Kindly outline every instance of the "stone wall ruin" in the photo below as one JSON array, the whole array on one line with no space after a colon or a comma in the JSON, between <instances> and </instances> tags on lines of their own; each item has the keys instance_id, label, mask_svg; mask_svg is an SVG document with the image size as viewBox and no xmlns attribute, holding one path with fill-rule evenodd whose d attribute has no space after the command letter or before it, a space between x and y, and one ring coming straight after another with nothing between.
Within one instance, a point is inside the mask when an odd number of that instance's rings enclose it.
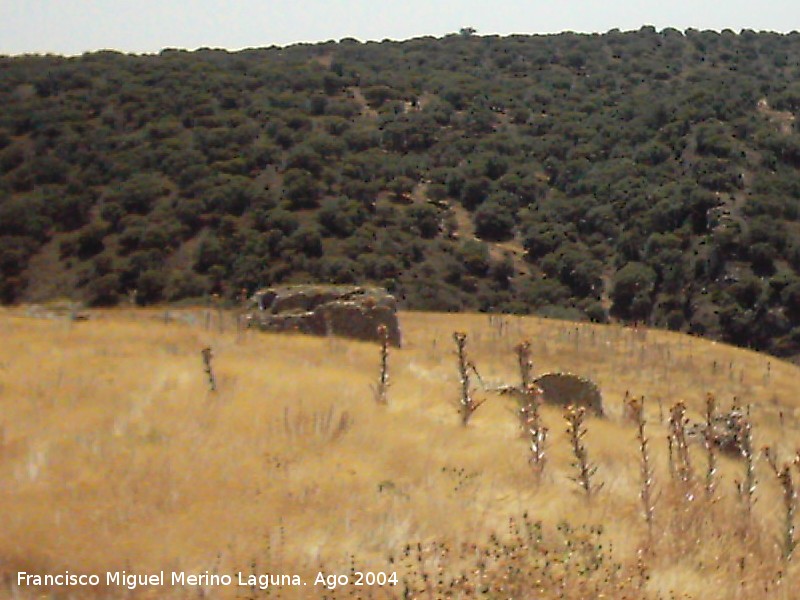
<instances>
[{"instance_id":1,"label":"stone wall ruin","mask_svg":"<svg viewBox=\"0 0 800 600\"><path fill-rule=\"evenodd\" d=\"M401 334L397 317L397 308L395 298L382 288L361 286L299 285L266 288L256 292L251 299L253 309L247 316L248 326L271 332L294 332L322 336L332 335L361 340L379 340L378 327L382 325L386 326L389 344L397 347L401 346Z\"/></svg>"}]
</instances>

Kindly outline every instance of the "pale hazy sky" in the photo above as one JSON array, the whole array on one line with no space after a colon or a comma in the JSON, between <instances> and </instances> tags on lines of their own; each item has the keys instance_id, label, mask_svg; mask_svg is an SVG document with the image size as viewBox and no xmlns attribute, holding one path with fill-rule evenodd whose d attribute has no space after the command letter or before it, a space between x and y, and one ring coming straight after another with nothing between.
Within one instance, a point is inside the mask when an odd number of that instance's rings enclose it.
<instances>
[{"instance_id":1,"label":"pale hazy sky","mask_svg":"<svg viewBox=\"0 0 800 600\"><path fill-rule=\"evenodd\" d=\"M0 54L41 53L74 54L100 49L114 49L127 52L150 53L169 47L194 49L204 47L236 49L355 37L361 40L404 39L425 35L441 36L471 25L481 34L550 33L563 31L604 32L613 28L628 30L651 24L657 28L748 29L786 32L800 29L800 0L497 0L489 1L467 0L225 0L0 0Z\"/></svg>"}]
</instances>

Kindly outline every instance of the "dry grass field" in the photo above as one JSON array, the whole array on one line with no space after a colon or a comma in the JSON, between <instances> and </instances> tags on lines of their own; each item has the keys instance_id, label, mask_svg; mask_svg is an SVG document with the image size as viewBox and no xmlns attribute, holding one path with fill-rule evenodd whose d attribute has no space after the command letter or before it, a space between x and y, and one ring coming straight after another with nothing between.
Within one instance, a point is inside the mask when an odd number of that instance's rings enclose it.
<instances>
[{"instance_id":1,"label":"dry grass field","mask_svg":"<svg viewBox=\"0 0 800 600\"><path fill-rule=\"evenodd\" d=\"M0 597L262 598L702 598L796 598L800 578L793 562L782 557L786 510L779 480L761 455L763 445L773 445L781 463L791 459L800 443L800 368L769 357L677 334L526 318L403 313L404 348L390 350L388 405L376 404L371 388L378 378L379 347L363 342L237 331L231 314L221 328L217 315L194 311L99 311L86 322L29 317L23 308L0 310ZM608 418L587 418L585 443L599 489L589 501L571 478L576 474L562 409L545 406L542 416L549 430L543 476L536 482L513 398L477 388L476 396L486 400L464 428L458 418L459 383L452 332L468 333L467 350L488 387L520 380L513 348L523 339L531 340L534 372L569 371L592 378L602 390ZM666 438L670 406L683 399L693 420L701 420L708 391L725 410L734 397L751 406L756 483L751 513L734 485L746 478L746 460L719 455L713 497L705 495L706 453L701 443L690 446L694 481L685 487L670 475ZM106 571L131 573L298 574L307 586L141 586L135 589L104 585ZM625 393L644 399L655 492L655 525L650 536L642 512L639 450L635 426L624 418ZM103 586L37 588L17 585L17 573L65 573L103 573ZM313 585L319 572L352 576L354 572L397 572L397 586ZM199 351L210 345L217 390L210 392Z\"/></svg>"}]
</instances>

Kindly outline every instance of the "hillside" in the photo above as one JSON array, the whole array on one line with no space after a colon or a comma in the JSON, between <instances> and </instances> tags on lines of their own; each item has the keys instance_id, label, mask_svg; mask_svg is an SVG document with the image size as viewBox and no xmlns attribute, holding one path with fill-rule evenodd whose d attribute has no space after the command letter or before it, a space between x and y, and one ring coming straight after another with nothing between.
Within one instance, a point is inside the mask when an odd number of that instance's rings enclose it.
<instances>
[{"instance_id":1,"label":"hillside","mask_svg":"<svg viewBox=\"0 0 800 600\"><path fill-rule=\"evenodd\" d=\"M355 40L230 52L205 49L136 56L103 51L78 57L0 57L0 299L5 303L34 302L65 296L100 306L131 298L141 305L221 294L230 301L260 286L286 282L374 282L389 288L408 309L448 311L474 310L632 323L688 332L787 357L800 354L800 143L795 116L800 104L800 47L797 34L644 29L631 32L498 37L462 34L397 42L360 43Z\"/></svg>"},{"instance_id":2,"label":"hillside","mask_svg":"<svg viewBox=\"0 0 800 600\"><path fill-rule=\"evenodd\" d=\"M733 485L747 474L743 459L718 454L713 501L704 496L706 454L701 444L691 444L694 480L687 488L670 474L665 440L669 407L683 399L693 420L701 418L707 391L715 394L723 411L736 396L750 407L755 449L770 443L781 461L790 459L800 441L799 368L759 354L675 333L519 317L403 313L405 347L391 350L389 405L376 404L369 386L377 380L378 346L361 342L235 331L233 315L191 311L95 311L88 322L31 318L36 311L0 309L0 553L1 596L30 598L34 590L15 586L16 572L89 574L120 570L142 574L162 570L225 574L298 574L309 582L307 588L167 587L57 589L58 597L167 598L201 597L364 598L412 597L595 598L789 599L798 585L797 563L781 561L784 510L778 480L759 454L755 464L754 502L750 518ZM585 442L598 488L589 502L571 478L575 473L561 409L544 406L542 416L548 429L545 471L537 484L512 398L477 389L476 395L487 400L462 428L455 406L459 388L452 333L458 329L468 334L468 352L488 386L519 380L513 348L522 339L532 340L534 373L565 370L592 377L603 390L607 419L588 418ZM622 414L625 395L644 396L655 495L654 534L649 538L640 503L640 469L636 427ZM351 571L397 572L397 588L343 586L328 592L311 584L319 571L345 575ZM210 344L218 390L209 393L199 352Z\"/></svg>"}]
</instances>

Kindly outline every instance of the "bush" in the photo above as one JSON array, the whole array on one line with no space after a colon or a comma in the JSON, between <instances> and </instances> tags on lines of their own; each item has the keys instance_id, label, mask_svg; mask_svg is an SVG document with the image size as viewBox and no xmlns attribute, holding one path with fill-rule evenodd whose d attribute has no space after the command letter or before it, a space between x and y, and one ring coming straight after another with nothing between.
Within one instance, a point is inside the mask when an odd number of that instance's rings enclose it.
<instances>
[{"instance_id":1,"label":"bush","mask_svg":"<svg viewBox=\"0 0 800 600\"><path fill-rule=\"evenodd\" d=\"M136 287L137 291L136 300L138 304L144 305L156 303L163 299L163 294L167 279L163 271L150 269L142 272L139 276Z\"/></svg>"},{"instance_id":2,"label":"bush","mask_svg":"<svg viewBox=\"0 0 800 600\"><path fill-rule=\"evenodd\" d=\"M423 238L428 239L434 238L438 235L440 226L440 217L439 212L436 208L429 204L415 204L408 208L405 213L410 225L410 230L416 233Z\"/></svg>"},{"instance_id":3,"label":"bush","mask_svg":"<svg viewBox=\"0 0 800 600\"><path fill-rule=\"evenodd\" d=\"M541 265L543 271L552 277L556 277L564 284L569 287L573 295L582 298L595 295L602 285L600 277L602 265L596 260L583 248L574 244L565 244L556 251L542 258Z\"/></svg>"},{"instance_id":4,"label":"bush","mask_svg":"<svg viewBox=\"0 0 800 600\"><path fill-rule=\"evenodd\" d=\"M790 315L796 320L800 320L800 280L785 287L781 293L781 299Z\"/></svg>"},{"instance_id":5,"label":"bush","mask_svg":"<svg viewBox=\"0 0 800 600\"><path fill-rule=\"evenodd\" d=\"M607 323L609 315L607 310L598 302L590 304L585 311L587 316L592 322L597 323Z\"/></svg>"},{"instance_id":6,"label":"bush","mask_svg":"<svg viewBox=\"0 0 800 600\"><path fill-rule=\"evenodd\" d=\"M86 301L91 306L112 306L117 304L119 300L119 296L120 280L118 275L114 273L110 273L99 277L91 279L87 285L86 290Z\"/></svg>"},{"instance_id":7,"label":"bush","mask_svg":"<svg viewBox=\"0 0 800 600\"><path fill-rule=\"evenodd\" d=\"M110 200L119 204L128 213L144 214L150 211L156 200L164 194L165 190L161 177L155 174L141 174L133 176L119 186L110 196Z\"/></svg>"},{"instance_id":8,"label":"bush","mask_svg":"<svg viewBox=\"0 0 800 600\"><path fill-rule=\"evenodd\" d=\"M289 169L284 175L283 190L290 209L295 210L315 208L318 206L319 199L322 193L321 187L315 178L307 171L299 169Z\"/></svg>"},{"instance_id":9,"label":"bush","mask_svg":"<svg viewBox=\"0 0 800 600\"><path fill-rule=\"evenodd\" d=\"M202 239L199 245L195 267L198 272L203 273L207 273L214 265L221 265L225 263L227 257L218 238L215 236L209 236Z\"/></svg>"},{"instance_id":10,"label":"bush","mask_svg":"<svg viewBox=\"0 0 800 600\"><path fill-rule=\"evenodd\" d=\"M484 277L487 273L489 268L489 255L488 248L485 243L471 240L467 240L460 245L457 252L457 256L468 272L473 275L480 277Z\"/></svg>"},{"instance_id":11,"label":"bush","mask_svg":"<svg viewBox=\"0 0 800 600\"><path fill-rule=\"evenodd\" d=\"M77 233L76 244L77 242L77 253L78 257L84 260L101 252L104 248L104 238L106 234L106 226L97 222L86 226Z\"/></svg>"},{"instance_id":12,"label":"bush","mask_svg":"<svg viewBox=\"0 0 800 600\"><path fill-rule=\"evenodd\" d=\"M774 261L776 257L777 253L772 245L764 242L760 242L750 246L749 253L751 264L755 273L765 276L772 275L775 271Z\"/></svg>"},{"instance_id":13,"label":"bush","mask_svg":"<svg viewBox=\"0 0 800 600\"><path fill-rule=\"evenodd\" d=\"M550 305L559 305L565 303L570 297L570 290L556 279L547 278L541 279L533 279L527 278L519 284L518 293L521 299L527 306L537 308Z\"/></svg>"},{"instance_id":14,"label":"bush","mask_svg":"<svg viewBox=\"0 0 800 600\"><path fill-rule=\"evenodd\" d=\"M206 211L220 215L233 215L238 216L244 213L253 203L257 197L259 192L249 179L239 176L223 176L218 180L217 185L206 193L204 201Z\"/></svg>"},{"instance_id":15,"label":"bush","mask_svg":"<svg viewBox=\"0 0 800 600\"><path fill-rule=\"evenodd\" d=\"M308 257L318 257L322 256L323 252L322 238L318 228L312 225L304 225L296 230L285 240L283 248L292 250L303 254Z\"/></svg>"},{"instance_id":16,"label":"bush","mask_svg":"<svg viewBox=\"0 0 800 600\"><path fill-rule=\"evenodd\" d=\"M513 212L508 208L494 201L487 201L480 205L473 215L477 235L482 238L497 241L510 239L513 235L515 223Z\"/></svg>"},{"instance_id":17,"label":"bush","mask_svg":"<svg viewBox=\"0 0 800 600\"><path fill-rule=\"evenodd\" d=\"M34 194L29 196L13 197L0 203L0 235L25 236L41 241L47 238L47 231L51 224L50 220L44 215L44 204L40 196Z\"/></svg>"},{"instance_id":18,"label":"bush","mask_svg":"<svg viewBox=\"0 0 800 600\"><path fill-rule=\"evenodd\" d=\"M551 224L538 222L528 224L523 233L523 246L527 251L529 259L533 260L541 258L550 253L554 252L564 243L570 240L570 236L568 228L560 224L555 223Z\"/></svg>"},{"instance_id":19,"label":"bush","mask_svg":"<svg viewBox=\"0 0 800 600\"><path fill-rule=\"evenodd\" d=\"M656 279L656 274L649 266L638 262L632 262L627 264L614 275L611 294L614 312L622 317L634 319L641 319L645 317L652 302L651 295L653 291Z\"/></svg>"},{"instance_id":20,"label":"bush","mask_svg":"<svg viewBox=\"0 0 800 600\"><path fill-rule=\"evenodd\" d=\"M323 201L317 214L317 218L320 224L329 234L341 237L348 237L352 235L365 219L365 215L360 204L347 198L337 198Z\"/></svg>"},{"instance_id":21,"label":"bush","mask_svg":"<svg viewBox=\"0 0 800 600\"><path fill-rule=\"evenodd\" d=\"M473 210L481 203L485 200L489 192L491 183L489 179L485 177L466 180L461 191L461 201L464 207L469 210Z\"/></svg>"},{"instance_id":22,"label":"bush","mask_svg":"<svg viewBox=\"0 0 800 600\"><path fill-rule=\"evenodd\" d=\"M320 263L321 274L326 282L336 284L353 284L359 282L363 277L363 272L359 264L354 261L344 257L324 257Z\"/></svg>"}]
</instances>

